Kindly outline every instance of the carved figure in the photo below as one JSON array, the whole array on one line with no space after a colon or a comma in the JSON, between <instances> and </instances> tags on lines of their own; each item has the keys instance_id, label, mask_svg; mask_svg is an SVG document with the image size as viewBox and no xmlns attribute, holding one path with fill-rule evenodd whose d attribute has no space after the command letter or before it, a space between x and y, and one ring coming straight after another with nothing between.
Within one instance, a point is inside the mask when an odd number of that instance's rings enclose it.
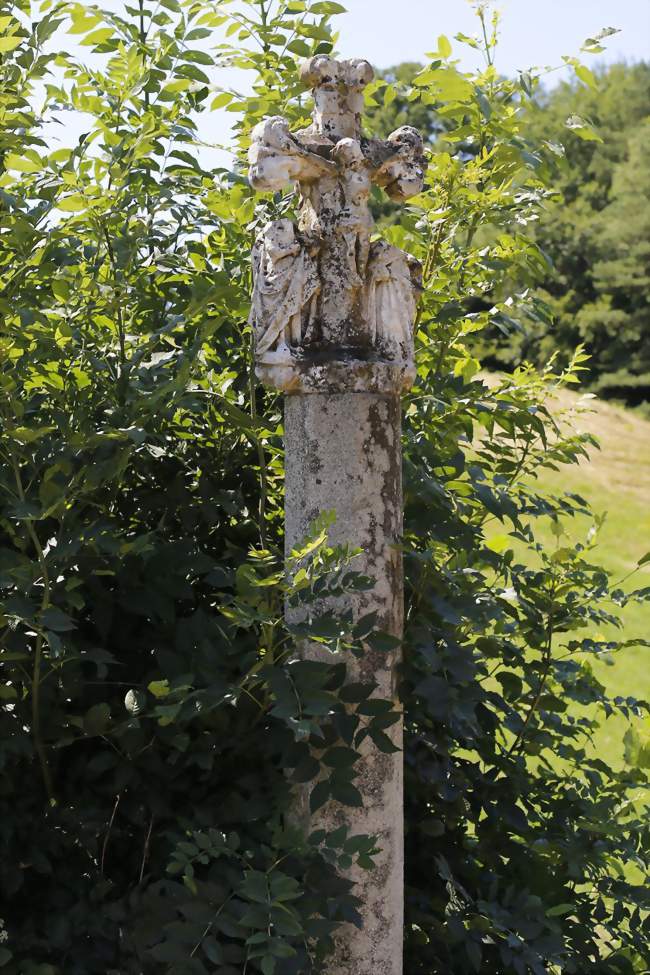
<instances>
[{"instance_id":1,"label":"carved figure","mask_svg":"<svg viewBox=\"0 0 650 975\"><path fill-rule=\"evenodd\" d=\"M260 122L252 131L252 142L249 151L249 181L254 188L263 191L280 191L289 183L297 181L306 182L335 171L336 167L322 158L306 150L291 134L286 120L279 115Z\"/></svg>"},{"instance_id":2,"label":"carved figure","mask_svg":"<svg viewBox=\"0 0 650 975\"><path fill-rule=\"evenodd\" d=\"M372 187L370 171L359 142L348 137L339 141L334 148L333 157L340 169L344 198L337 226L338 231L346 240L349 272L352 278L357 278L362 287L365 280L370 246L370 236L373 225L368 203Z\"/></svg>"},{"instance_id":3,"label":"carved figure","mask_svg":"<svg viewBox=\"0 0 650 975\"><path fill-rule=\"evenodd\" d=\"M412 355L413 341L413 325L416 318L419 263L399 249L381 239L372 244L365 296L364 316L367 323L371 342L384 358L406 360Z\"/></svg>"},{"instance_id":4,"label":"carved figure","mask_svg":"<svg viewBox=\"0 0 650 975\"><path fill-rule=\"evenodd\" d=\"M251 184L260 191L278 191L293 183L300 189L299 227L291 232L286 220L273 223L259 238L253 254L254 288L252 317L258 359L337 361L411 361L413 356L412 328L415 315L417 292L407 255L382 241L370 245L373 226L369 200L373 184L383 187L392 200L403 201L422 191L425 165L422 139L413 127L402 126L384 141L362 137L363 90L374 76L370 64L362 60L337 61L323 54L304 63L300 76L312 89L314 100L313 123L305 129L292 133L282 117L273 117L254 127L249 155Z\"/></svg>"},{"instance_id":5,"label":"carved figure","mask_svg":"<svg viewBox=\"0 0 650 975\"><path fill-rule=\"evenodd\" d=\"M290 350L301 345L304 324L308 324L319 288L317 267L307 248L298 240L294 226L287 218L269 224L257 239L253 251L254 287L250 319L255 339L256 357L265 361L287 361L290 357Z\"/></svg>"},{"instance_id":6,"label":"carved figure","mask_svg":"<svg viewBox=\"0 0 650 975\"><path fill-rule=\"evenodd\" d=\"M376 169L375 182L384 188L392 201L403 202L421 192L423 188L423 143L419 132L411 126L401 126L388 137L387 143L393 153Z\"/></svg>"}]
</instances>

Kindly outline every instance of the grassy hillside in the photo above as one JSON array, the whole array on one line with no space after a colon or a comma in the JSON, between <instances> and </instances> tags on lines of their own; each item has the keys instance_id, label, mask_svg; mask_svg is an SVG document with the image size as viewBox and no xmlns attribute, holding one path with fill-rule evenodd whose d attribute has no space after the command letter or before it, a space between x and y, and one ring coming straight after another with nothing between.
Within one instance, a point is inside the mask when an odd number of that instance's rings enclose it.
<instances>
[{"instance_id":1,"label":"grassy hillside","mask_svg":"<svg viewBox=\"0 0 650 975\"><path fill-rule=\"evenodd\" d=\"M544 489L573 491L584 497L598 513L607 512L606 520L599 534L596 554L603 565L621 579L633 570L641 557L650 550L650 421L622 408L594 399L585 399L567 390L559 395L557 406L574 411L574 427L593 434L600 440L601 450L591 450L590 461L558 472L544 472L538 482ZM598 661L595 665L598 675L613 694L650 699L650 648L629 648L608 661ZM625 612L624 631L626 638L639 637L650 638L650 604L629 606ZM606 722L598 747L603 747L611 759L621 754L621 742L627 726L623 720L612 718ZM579 540L588 530L589 524L585 518L565 525L569 534ZM650 584L650 566L644 566L627 585L636 588ZM548 544L555 543L549 529Z\"/></svg>"}]
</instances>

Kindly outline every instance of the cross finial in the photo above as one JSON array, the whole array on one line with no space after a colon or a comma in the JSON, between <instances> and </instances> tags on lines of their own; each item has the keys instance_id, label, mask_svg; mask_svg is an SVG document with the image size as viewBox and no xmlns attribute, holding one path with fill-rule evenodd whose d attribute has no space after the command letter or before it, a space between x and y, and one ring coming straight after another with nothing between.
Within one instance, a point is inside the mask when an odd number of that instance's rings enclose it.
<instances>
[{"instance_id":1,"label":"cross finial","mask_svg":"<svg viewBox=\"0 0 650 975\"><path fill-rule=\"evenodd\" d=\"M303 63L300 72L301 80L311 87L315 103L313 117L315 127L318 133L337 140L344 138L359 139L361 134L361 117L364 104L363 89L373 80L374 72L368 61L361 59L343 60L339 61L326 55L318 55Z\"/></svg>"}]
</instances>

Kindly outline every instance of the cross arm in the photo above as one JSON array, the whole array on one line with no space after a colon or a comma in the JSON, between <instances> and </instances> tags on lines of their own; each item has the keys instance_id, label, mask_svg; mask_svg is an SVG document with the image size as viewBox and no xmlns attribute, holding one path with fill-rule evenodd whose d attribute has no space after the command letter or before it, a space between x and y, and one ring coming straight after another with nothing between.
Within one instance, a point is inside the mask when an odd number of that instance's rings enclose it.
<instances>
[{"instance_id":1,"label":"cross arm","mask_svg":"<svg viewBox=\"0 0 650 975\"><path fill-rule=\"evenodd\" d=\"M260 191L278 191L297 181L307 183L337 172L336 164L305 148L290 131L286 119L279 116L275 116L261 122L253 129L248 157L249 163L249 181L254 188Z\"/></svg>"},{"instance_id":2,"label":"cross arm","mask_svg":"<svg viewBox=\"0 0 650 975\"><path fill-rule=\"evenodd\" d=\"M423 191L426 168L426 161L422 139L418 131L410 126L402 126L391 134L385 142L375 142L370 148L370 158L373 182L384 188L388 196L396 202L403 202Z\"/></svg>"}]
</instances>

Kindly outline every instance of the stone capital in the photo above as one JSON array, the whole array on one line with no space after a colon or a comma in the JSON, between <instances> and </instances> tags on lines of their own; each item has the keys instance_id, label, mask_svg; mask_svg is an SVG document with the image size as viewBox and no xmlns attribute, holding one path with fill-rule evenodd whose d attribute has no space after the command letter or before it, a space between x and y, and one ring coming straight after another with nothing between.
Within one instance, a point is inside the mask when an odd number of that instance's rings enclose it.
<instances>
[{"instance_id":1,"label":"stone capital","mask_svg":"<svg viewBox=\"0 0 650 975\"><path fill-rule=\"evenodd\" d=\"M297 357L289 362L256 362L256 374L262 383L287 395L332 394L337 393L374 393L385 396L397 396L411 388L417 375L413 361L366 361L357 359L316 361Z\"/></svg>"}]
</instances>

